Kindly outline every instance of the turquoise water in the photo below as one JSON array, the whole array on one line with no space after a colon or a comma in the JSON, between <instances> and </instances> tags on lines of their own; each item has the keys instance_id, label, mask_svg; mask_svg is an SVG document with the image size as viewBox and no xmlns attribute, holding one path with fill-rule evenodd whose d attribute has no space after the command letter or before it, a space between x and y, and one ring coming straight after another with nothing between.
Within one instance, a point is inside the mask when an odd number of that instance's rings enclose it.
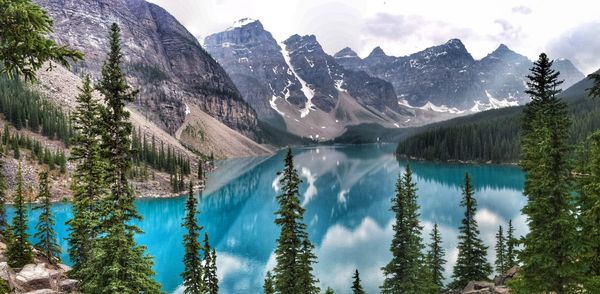
<instances>
[{"instance_id":1,"label":"turquoise water","mask_svg":"<svg viewBox=\"0 0 600 294\"><path fill-rule=\"evenodd\" d=\"M383 279L380 269L390 259L389 246L392 233L391 229L392 215L389 209L396 179L406 163L395 159L392 146L368 145L295 149L295 161L303 182L301 190L303 204L306 209L305 220L309 227L310 238L316 246L319 263L315 265L315 273L320 280L322 289L330 285L337 293L349 293L353 271L359 269L367 293L376 293ZM262 280L267 269L273 266L273 252L279 229L273 223L277 206L274 197L277 193L277 172L283 168L283 152L270 157L236 159L220 162L218 170L209 177L209 185L201 201L199 220L208 232L212 243L217 249L221 293L261 293ZM477 216L483 238L488 245L493 246L497 225L505 226L510 218L521 235L527 228L519 211L526 201L522 194L524 175L518 168L507 166L444 164L412 162L421 208L421 220L427 235L435 221L440 225L448 263L445 277L450 277L451 269L456 257L457 228L464 212L460 207L460 189L465 171L471 173L474 181L479 210ZM167 292L180 292L183 250L181 245L183 232L181 225L184 212L185 197L165 199L139 199L136 204L144 219L139 225L145 233L137 237L138 242L147 246L155 261L156 278ZM63 223L71 217L70 204L60 203L53 206L61 245L66 250L67 227ZM37 212L30 215L30 230L37 220ZM488 258L493 262L491 247Z\"/></svg>"}]
</instances>

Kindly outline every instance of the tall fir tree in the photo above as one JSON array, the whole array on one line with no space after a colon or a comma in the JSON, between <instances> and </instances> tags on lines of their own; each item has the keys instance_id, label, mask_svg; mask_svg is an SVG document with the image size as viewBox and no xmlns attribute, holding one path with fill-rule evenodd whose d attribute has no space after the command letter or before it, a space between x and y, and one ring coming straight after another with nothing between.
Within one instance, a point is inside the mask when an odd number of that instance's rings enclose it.
<instances>
[{"instance_id":1,"label":"tall fir tree","mask_svg":"<svg viewBox=\"0 0 600 294\"><path fill-rule=\"evenodd\" d=\"M332 288L328 287L325 292L325 294L335 294L334 290Z\"/></svg>"},{"instance_id":2,"label":"tall fir tree","mask_svg":"<svg viewBox=\"0 0 600 294\"><path fill-rule=\"evenodd\" d=\"M72 266L71 276L79 278L84 285L90 279L79 275L82 268L86 267L97 235L97 228L99 220L99 208L97 203L106 196L105 173L105 162L102 157L100 145L100 102L92 97L93 90L90 76L86 75L81 88L79 88L80 94L76 97L77 105L71 116L74 134L71 140L72 146L69 160L73 162L76 166L75 170L72 175L71 188L73 192L73 218L67 221L69 228L68 251Z\"/></svg>"},{"instance_id":3,"label":"tall fir tree","mask_svg":"<svg viewBox=\"0 0 600 294\"><path fill-rule=\"evenodd\" d=\"M578 204L580 208L580 225L582 229L582 241L585 246L584 250L579 259L581 266L586 269L583 274L583 283L588 290L596 289L600 289L600 130L596 130L587 140L588 146L587 155L584 159L584 166L579 173L577 184L579 195L578 200ZM600 99L600 73L597 72L588 76L593 81L593 85L588 91L589 96L596 99Z\"/></svg>"},{"instance_id":4,"label":"tall fir tree","mask_svg":"<svg viewBox=\"0 0 600 294\"><path fill-rule=\"evenodd\" d=\"M217 272L216 261L216 253L215 249L210 247L209 237L207 232L205 232L203 251L204 259L203 264L204 268L203 273L203 282L207 293L213 294L214 293L218 293L218 289L219 289Z\"/></svg>"},{"instance_id":5,"label":"tall fir tree","mask_svg":"<svg viewBox=\"0 0 600 294\"><path fill-rule=\"evenodd\" d=\"M103 155L107 161L107 165L105 178L109 191L108 196L102 201L101 214L98 236L92 251L89 270L86 266L86 275L90 281L84 285L84 291L98 293L160 293L160 285L153 280L152 258L145 254L145 247L137 245L134 239L134 235L142 233L140 229L131 222L142 219L134 205L134 190L129 184L128 177L131 167L131 143L132 127L129 121L129 113L125 108L126 103L133 101L137 91L132 91L126 81L125 76L120 67L123 56L121 52L120 29L117 24L113 22L109 37L110 51L102 69L102 78L97 87L98 91L104 96L105 107L101 109L102 126L101 133Z\"/></svg>"},{"instance_id":6,"label":"tall fir tree","mask_svg":"<svg viewBox=\"0 0 600 294\"><path fill-rule=\"evenodd\" d=\"M504 235L503 228L502 226L499 226L498 231L496 235L495 254L495 269L497 274L500 275L504 274L507 270L507 262L506 258L507 254L507 249L506 245L507 241Z\"/></svg>"},{"instance_id":7,"label":"tall fir tree","mask_svg":"<svg viewBox=\"0 0 600 294\"><path fill-rule=\"evenodd\" d=\"M512 224L512 220L509 220L506 241L506 265L508 269L510 269L518 265L517 254L517 250L516 246L518 245L518 241L516 237L514 235L514 227Z\"/></svg>"},{"instance_id":8,"label":"tall fir tree","mask_svg":"<svg viewBox=\"0 0 600 294\"><path fill-rule=\"evenodd\" d=\"M474 197L474 191L471 180L470 175L466 172L463 189L463 197L461 201L461 206L465 208L464 217L459 228L459 232L458 257L453 269L453 282L448 286L452 289L461 289L465 287L469 281L476 281L487 280L492 271L492 269L486 258L487 252L487 247L480 238L480 234L477 223L475 219L477 202Z\"/></svg>"},{"instance_id":9,"label":"tall fir tree","mask_svg":"<svg viewBox=\"0 0 600 294\"><path fill-rule=\"evenodd\" d=\"M526 216L530 231L523 239L522 243L524 247L518 256L523 264L521 271L521 282L517 288L529 293L554 292L563 293L575 286L579 273L574 261L581 247L578 241L574 203L571 193L572 186L571 169L568 157L570 150L568 139L571 124L566 105L557 95L560 91L559 73L552 68L553 62L542 52L531 70L527 92L531 98L524 110L521 144L521 159L520 164L526 175L524 193L528 200L522 211Z\"/></svg>"},{"instance_id":10,"label":"tall fir tree","mask_svg":"<svg viewBox=\"0 0 600 294\"><path fill-rule=\"evenodd\" d=\"M275 223L282 228L277 243L277 247L275 251L276 259L276 265L274 269L274 288L277 293L282 294L313 293L318 288L315 281L312 277L312 265L315 261L312 245L308 239L308 235L306 231L306 226L303 222L304 213L304 209L301 205L299 197L299 185L301 181L294 166L292 151L288 148L284 161L284 169L281 175L279 182L281 189L281 194L276 197L279 204L279 209L276 213L277 217Z\"/></svg>"},{"instance_id":11,"label":"tall fir tree","mask_svg":"<svg viewBox=\"0 0 600 294\"><path fill-rule=\"evenodd\" d=\"M421 266L424 262L422 253L423 247L421 235L422 228L418 220L419 215L417 201L417 190L416 185L413 181L411 168L407 165L404 175L399 176L396 186L396 195L392 199L392 210L395 215L395 222L393 226L394 233L390 249L392 255L392 259L386 266L382 268L385 278L384 283L380 288L383 293L423 293L423 274L421 270Z\"/></svg>"},{"instance_id":12,"label":"tall fir tree","mask_svg":"<svg viewBox=\"0 0 600 294\"><path fill-rule=\"evenodd\" d=\"M353 281L351 289L353 294L365 294L365 292L361 284L360 276L358 270L355 270L355 272L353 276Z\"/></svg>"},{"instance_id":13,"label":"tall fir tree","mask_svg":"<svg viewBox=\"0 0 600 294\"><path fill-rule=\"evenodd\" d=\"M446 264L446 260L444 259L445 251L441 245L441 235L437 223L435 223L431 233L430 234L431 244L430 242L429 248L426 255L427 272L430 276L431 286L430 293L440 293L444 286L444 278L443 274L444 270L444 265Z\"/></svg>"},{"instance_id":14,"label":"tall fir tree","mask_svg":"<svg viewBox=\"0 0 600 294\"><path fill-rule=\"evenodd\" d=\"M6 228L8 224L6 210L7 195L6 194L6 182L4 168L4 155L2 151L0 151L0 236L4 237Z\"/></svg>"},{"instance_id":15,"label":"tall fir tree","mask_svg":"<svg viewBox=\"0 0 600 294\"><path fill-rule=\"evenodd\" d=\"M263 290L264 294L275 294L275 291L273 277L270 271L268 271L265 277L263 285Z\"/></svg>"},{"instance_id":16,"label":"tall fir tree","mask_svg":"<svg viewBox=\"0 0 600 294\"><path fill-rule=\"evenodd\" d=\"M34 246L41 251L48 260L50 264L56 265L60 259L61 249L57 239L58 237L54 227L56 223L55 218L51 210L51 195L48 182L48 171L44 171L39 174L39 190L37 198L40 204L33 209L41 211L36 228L35 226L36 231L34 236L38 241Z\"/></svg>"},{"instance_id":17,"label":"tall fir tree","mask_svg":"<svg viewBox=\"0 0 600 294\"><path fill-rule=\"evenodd\" d=\"M192 183L190 180L189 187L188 198L186 204L186 215L184 219L183 225L186 229L186 233L183 238L184 248L185 252L183 261L184 265L184 272L181 274L183 279L183 284L185 288L184 293L189 294L196 294L205 293L205 283L203 280L203 271L202 260L200 250L202 249L199 241L198 240L202 227L198 224L196 219L197 215L197 201L194 195Z\"/></svg>"},{"instance_id":18,"label":"tall fir tree","mask_svg":"<svg viewBox=\"0 0 600 294\"><path fill-rule=\"evenodd\" d=\"M23 183L21 163L19 163L16 178L16 188L13 200L14 204L14 216L12 220L12 224L7 231L10 238L7 245L7 250L8 264L12 267L16 267L20 268L26 264L33 262L32 249L29 240L28 227L27 208L25 207L24 198Z\"/></svg>"}]
</instances>

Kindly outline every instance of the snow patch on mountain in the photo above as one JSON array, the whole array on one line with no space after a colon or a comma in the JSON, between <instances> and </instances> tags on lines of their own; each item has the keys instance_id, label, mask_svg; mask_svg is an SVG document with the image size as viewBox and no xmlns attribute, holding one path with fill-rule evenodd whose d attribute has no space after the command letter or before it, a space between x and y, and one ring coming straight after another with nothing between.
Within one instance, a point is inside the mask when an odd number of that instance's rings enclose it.
<instances>
[{"instance_id":1,"label":"snow patch on mountain","mask_svg":"<svg viewBox=\"0 0 600 294\"><path fill-rule=\"evenodd\" d=\"M465 112L462 110L457 109L459 108L452 107L452 108L445 105L437 106L429 101L423 106L417 108L424 110L428 110L436 112L446 113L459 114Z\"/></svg>"},{"instance_id":2,"label":"snow patch on mountain","mask_svg":"<svg viewBox=\"0 0 600 294\"><path fill-rule=\"evenodd\" d=\"M280 44L282 54L287 65L291 72L289 73L297 78L301 85L301 90L307 99L304 110L303 108L300 113L300 117L303 118L308 115L310 111L313 107L312 99L314 96L314 92L306 82L296 73L294 68L292 64L291 64L289 52L286 49L286 44Z\"/></svg>"},{"instance_id":3,"label":"snow patch on mountain","mask_svg":"<svg viewBox=\"0 0 600 294\"><path fill-rule=\"evenodd\" d=\"M240 28L246 25L256 22L257 20L250 18L242 18L241 20L235 21L233 25L226 30L233 30L237 28Z\"/></svg>"}]
</instances>

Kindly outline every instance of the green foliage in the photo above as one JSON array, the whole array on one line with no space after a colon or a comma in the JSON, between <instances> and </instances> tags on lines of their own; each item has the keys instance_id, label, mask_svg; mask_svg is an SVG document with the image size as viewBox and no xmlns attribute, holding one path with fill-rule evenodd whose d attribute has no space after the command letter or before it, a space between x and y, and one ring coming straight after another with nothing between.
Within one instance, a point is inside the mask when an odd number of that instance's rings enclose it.
<instances>
[{"instance_id":1,"label":"green foliage","mask_svg":"<svg viewBox=\"0 0 600 294\"><path fill-rule=\"evenodd\" d=\"M99 209L98 204L107 194L105 179L105 163L101 153L99 137L100 133L100 103L92 97L93 88L89 74L84 80L82 87L79 89L80 93L77 97L77 105L73 113L72 117L75 134L72 139L73 143L69 160L77 166L72 176L71 189L73 193L73 218L68 221L69 229L69 255L72 265L71 276L79 278L83 285L89 281L87 277L81 273L83 268L88 267L92 249L97 235L97 228L99 220Z\"/></svg>"},{"instance_id":2,"label":"green foliage","mask_svg":"<svg viewBox=\"0 0 600 294\"><path fill-rule=\"evenodd\" d=\"M500 226L496 235L495 256L495 269L497 274L500 275L504 274L509 268L506 266L508 265L507 260L507 241L504 235L502 226Z\"/></svg>"},{"instance_id":3,"label":"green foliage","mask_svg":"<svg viewBox=\"0 0 600 294\"><path fill-rule=\"evenodd\" d=\"M274 288L276 292L280 294L313 293L318 293L319 289L316 285L316 281L312 274L312 264L317 261L313 252L314 246L310 243L306 230L306 226L303 222L304 208L301 206L299 196L299 185L301 181L294 166L292 152L289 148L285 157L285 166L280 178L279 182L281 189L281 194L276 197L279 204L279 209L276 213L277 217L275 223L281 227L281 232L277 242L277 247L275 251L276 259L276 265L274 269Z\"/></svg>"},{"instance_id":4,"label":"green foliage","mask_svg":"<svg viewBox=\"0 0 600 294\"><path fill-rule=\"evenodd\" d=\"M13 200L15 213L12 220L12 224L7 231L7 235L6 238L8 242L7 247L8 264L12 267L20 268L26 264L33 262L32 249L28 241L29 237L28 232L27 209L25 206L24 199L23 182L21 165L19 162L18 170L16 176L16 188L14 198Z\"/></svg>"},{"instance_id":5,"label":"green foliage","mask_svg":"<svg viewBox=\"0 0 600 294\"><path fill-rule=\"evenodd\" d=\"M275 294L275 292L273 278L270 271L268 271L264 280L263 288L264 292L264 294Z\"/></svg>"},{"instance_id":6,"label":"green foliage","mask_svg":"<svg viewBox=\"0 0 600 294\"><path fill-rule=\"evenodd\" d=\"M184 265L184 271L181 275L183 279L184 290L186 294L197 294L204 293L205 287L203 280L203 271L202 260L200 254L201 246L198 240L202 227L198 225L196 220L197 214L197 201L193 192L192 182L190 181L189 186L188 199L186 203L186 215L182 224L186 229L186 233L183 238L184 248L185 252L183 261Z\"/></svg>"},{"instance_id":7,"label":"green foliage","mask_svg":"<svg viewBox=\"0 0 600 294\"><path fill-rule=\"evenodd\" d=\"M4 155L0 150L0 235L4 235L6 228L8 224L6 210L7 195L6 192L6 182L4 170Z\"/></svg>"},{"instance_id":8,"label":"green foliage","mask_svg":"<svg viewBox=\"0 0 600 294\"><path fill-rule=\"evenodd\" d=\"M518 265L517 255L518 253L516 247L518 245L518 241L516 237L514 235L514 228L512 224L512 220L509 220L508 224L508 228L506 240L506 255L505 259L506 263L506 269L510 269Z\"/></svg>"},{"instance_id":9,"label":"green foliage","mask_svg":"<svg viewBox=\"0 0 600 294\"><path fill-rule=\"evenodd\" d=\"M444 278L443 274L446 261L444 258L445 252L441 244L441 236L438 227L437 222L434 226L430 235L431 241L429 248L426 255L426 272L430 275L429 280L431 284L428 293L440 293L444 286L443 282Z\"/></svg>"},{"instance_id":10,"label":"green foliage","mask_svg":"<svg viewBox=\"0 0 600 294\"><path fill-rule=\"evenodd\" d=\"M83 58L83 54L67 47L59 45L48 36L52 31L52 20L42 8L28 0L0 0L0 60L3 64L0 68L0 73L6 73L9 77L22 76L27 80L36 80L35 71L39 69L46 61L54 61L64 66L68 66L68 60L79 60Z\"/></svg>"},{"instance_id":11,"label":"green foliage","mask_svg":"<svg viewBox=\"0 0 600 294\"><path fill-rule=\"evenodd\" d=\"M524 193L529 200L522 210L527 217L530 230L521 243L524 247L519 256L523 264L521 271L526 292L534 293L554 291L558 293L564 293L575 287L580 273L575 264L580 245L578 241L574 202L571 192L572 187L571 166L568 157L570 150L568 139L571 124L565 104L557 97L558 73L552 69L552 63L543 52L535 63L529 78L528 92L533 100L525 107L521 143L522 148L520 165L526 173Z\"/></svg>"},{"instance_id":12,"label":"green foliage","mask_svg":"<svg viewBox=\"0 0 600 294\"><path fill-rule=\"evenodd\" d=\"M39 192L37 198L40 204L33 209L41 210L34 236L38 241L34 246L42 252L48 260L50 264L56 264L60 259L61 248L58 243L56 231L54 229L56 222L51 210L51 195L48 184L48 171L44 171L39 174Z\"/></svg>"},{"instance_id":13,"label":"green foliage","mask_svg":"<svg viewBox=\"0 0 600 294\"><path fill-rule=\"evenodd\" d=\"M0 111L4 116L16 129L29 128L31 131L39 133L51 139L59 140L68 145L70 136L72 135L69 122L69 117L61 109L42 97L36 92L28 88L20 80L9 80L0 76Z\"/></svg>"},{"instance_id":14,"label":"green foliage","mask_svg":"<svg viewBox=\"0 0 600 294\"><path fill-rule=\"evenodd\" d=\"M461 289L465 287L469 281L476 281L487 280L492 271L491 266L486 259L487 251L487 247L480 238L480 234L477 223L475 219L477 202L474 197L474 191L469 173L465 173L465 181L463 189L463 198L460 205L465 208L465 213L459 229L458 257L453 270L453 282L448 286L452 289Z\"/></svg>"},{"instance_id":15,"label":"green foliage","mask_svg":"<svg viewBox=\"0 0 600 294\"><path fill-rule=\"evenodd\" d=\"M325 294L335 294L335 293L332 288L328 287L325 292ZM266 291L265 294L267 294Z\"/></svg>"},{"instance_id":16,"label":"green foliage","mask_svg":"<svg viewBox=\"0 0 600 294\"><path fill-rule=\"evenodd\" d=\"M353 281L351 289L353 294L365 294L365 292L363 288L362 287L360 278L358 270L355 270L355 272L353 276Z\"/></svg>"},{"instance_id":17,"label":"green foliage","mask_svg":"<svg viewBox=\"0 0 600 294\"><path fill-rule=\"evenodd\" d=\"M9 145L13 152L13 157L16 159L20 159L22 155L21 148L23 148L31 151L31 160L35 160L40 164L47 164L49 170L54 170L58 168L61 173L66 172L66 157L63 150L59 149L53 150L47 147L43 146L41 142L26 135L18 133L12 134L6 127L3 134L3 143L7 142L6 148L7 150Z\"/></svg>"},{"instance_id":18,"label":"green foliage","mask_svg":"<svg viewBox=\"0 0 600 294\"><path fill-rule=\"evenodd\" d=\"M110 51L102 69L102 78L96 88L104 97L105 106L101 108L101 143L102 155L106 160L106 170L105 179L110 193L102 200L100 209L101 221L98 227L98 237L95 241L88 267L82 269L84 274L88 279L83 288L83 292L102 293L160 293L160 286L153 280L152 259L145 254L145 247L136 244L133 236L143 232L131 222L142 219L134 205L135 196L127 176L131 166L131 143L132 127L129 121L129 113L125 108L125 103L133 101L137 91L131 90L120 67L122 57L120 39L120 29L117 24L113 23L109 37Z\"/></svg>"},{"instance_id":19,"label":"green foliage","mask_svg":"<svg viewBox=\"0 0 600 294\"><path fill-rule=\"evenodd\" d=\"M0 279L0 293L10 293L11 290L9 285L8 282L3 279Z\"/></svg>"},{"instance_id":20,"label":"green foliage","mask_svg":"<svg viewBox=\"0 0 600 294\"><path fill-rule=\"evenodd\" d=\"M394 233L390 249L392 255L392 259L386 266L382 268L385 278L384 283L380 288L383 293L422 293L424 284L422 279L424 274L421 270L421 266L424 262L422 253L421 252L424 247L422 243L421 232L422 228L418 221L419 213L419 207L417 203L417 190L416 185L413 181L411 167L407 165L404 175L399 177L396 186L396 195L392 199L392 210L395 215L395 222L393 226Z\"/></svg>"}]
</instances>

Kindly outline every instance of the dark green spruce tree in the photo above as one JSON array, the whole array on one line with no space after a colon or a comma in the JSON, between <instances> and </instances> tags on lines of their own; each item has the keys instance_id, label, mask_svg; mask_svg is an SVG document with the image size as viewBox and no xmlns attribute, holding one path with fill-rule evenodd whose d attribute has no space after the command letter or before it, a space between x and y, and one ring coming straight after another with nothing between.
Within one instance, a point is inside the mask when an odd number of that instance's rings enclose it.
<instances>
[{"instance_id":1,"label":"dark green spruce tree","mask_svg":"<svg viewBox=\"0 0 600 294\"><path fill-rule=\"evenodd\" d=\"M463 189L463 198L460 205L465 208L465 213L459 229L458 257L453 269L453 282L448 286L452 289L461 289L465 287L469 281L475 281L488 280L488 276L492 273L492 269L486 258L487 252L487 247L480 238L480 234L477 223L475 219L477 202L474 197L474 191L471 180L470 175L465 172L465 181Z\"/></svg>"},{"instance_id":2,"label":"dark green spruce tree","mask_svg":"<svg viewBox=\"0 0 600 294\"><path fill-rule=\"evenodd\" d=\"M33 209L41 211L36 228L35 226L36 231L34 236L38 241L34 246L41 251L48 260L50 264L56 265L60 258L61 248L58 243L56 231L54 229L56 222L51 210L51 195L48 183L48 171L44 171L39 174L39 190L37 198L40 204Z\"/></svg>"},{"instance_id":3,"label":"dark green spruce tree","mask_svg":"<svg viewBox=\"0 0 600 294\"><path fill-rule=\"evenodd\" d=\"M219 286L218 285L218 280L216 262L216 253L215 249L210 247L209 237L207 232L205 232L203 250L204 259L203 264L204 268L203 273L203 282L207 293L213 294L214 293L218 293Z\"/></svg>"},{"instance_id":4,"label":"dark green spruce tree","mask_svg":"<svg viewBox=\"0 0 600 294\"><path fill-rule=\"evenodd\" d=\"M435 223L433 228L430 234L431 242L428 250L426 256L426 262L427 272L430 276L431 285L428 293L441 293L444 286L443 282L444 280L443 271L444 273L444 265L446 264L446 260L444 259L445 251L441 245L441 235L437 223Z\"/></svg>"},{"instance_id":5,"label":"dark green spruce tree","mask_svg":"<svg viewBox=\"0 0 600 294\"><path fill-rule=\"evenodd\" d=\"M506 240L506 265L507 269L510 269L518 265L517 256L517 251L516 246L518 245L518 241L514 235L514 228L512 224L512 220L509 220L508 224L508 228Z\"/></svg>"},{"instance_id":6,"label":"dark green spruce tree","mask_svg":"<svg viewBox=\"0 0 600 294\"><path fill-rule=\"evenodd\" d=\"M90 77L88 74L84 79L82 86L79 90L80 94L76 97L77 105L71 116L74 135L71 140L72 147L69 160L77 166L72 176L71 189L73 193L73 218L66 222L69 227L69 236L68 240L69 246L68 253L73 266L70 275L81 280L83 286L89 279L84 276L80 276L81 269L88 266L88 262L97 234L97 229L99 221L99 208L97 204L106 196L107 191L104 179L106 165L101 153L100 142L100 103L92 97L93 90ZM93 271L91 268L88 272Z\"/></svg>"},{"instance_id":7,"label":"dark green spruce tree","mask_svg":"<svg viewBox=\"0 0 600 294\"><path fill-rule=\"evenodd\" d=\"M9 231L7 235L11 237L9 241L8 239L7 250L8 263L11 267L15 267L19 268L25 265L33 262L32 249L29 241L27 213L27 209L24 202L24 197L22 171L20 162L19 164L16 176L16 191L13 199L14 205L14 216L12 220L12 225L9 226Z\"/></svg>"},{"instance_id":8,"label":"dark green spruce tree","mask_svg":"<svg viewBox=\"0 0 600 294\"><path fill-rule=\"evenodd\" d=\"M507 265L506 257L507 253L506 252L507 250L506 245L507 241L504 235L503 228L504 227L500 226L496 235L495 254L495 269L497 274L500 275L504 274L508 270Z\"/></svg>"},{"instance_id":9,"label":"dark green spruce tree","mask_svg":"<svg viewBox=\"0 0 600 294\"><path fill-rule=\"evenodd\" d=\"M113 22L109 37L110 51L102 69L102 78L97 87L98 91L104 96L105 107L101 108L101 116L102 120L101 133L103 156L107 162L105 179L109 192L102 202L101 217L97 238L92 251L89 270L87 266L85 276L91 281L84 284L84 292L101 293L160 293L160 285L153 280L152 258L145 253L145 247L137 245L134 239L134 235L142 233L140 229L131 222L142 219L134 205L135 194L133 189L129 184L128 175L130 171L132 154L131 147L132 124L128 121L130 113L125 109L126 103L133 101L137 91L132 91L126 81L124 73L120 68L123 56L121 52L120 29L118 25Z\"/></svg>"},{"instance_id":10,"label":"dark green spruce tree","mask_svg":"<svg viewBox=\"0 0 600 294\"><path fill-rule=\"evenodd\" d=\"M332 288L328 287L325 292L325 294L335 294L335 293Z\"/></svg>"},{"instance_id":11,"label":"dark green spruce tree","mask_svg":"<svg viewBox=\"0 0 600 294\"><path fill-rule=\"evenodd\" d=\"M4 168L4 155L0 150L0 235L5 238L5 231L8 225L6 210L7 195L6 194L6 182Z\"/></svg>"},{"instance_id":12,"label":"dark green spruce tree","mask_svg":"<svg viewBox=\"0 0 600 294\"><path fill-rule=\"evenodd\" d=\"M283 294L314 293L318 288L312 276L312 264L314 261L313 247L308 239L308 235L306 231L306 226L303 222L304 214L304 209L301 205L299 197L299 185L301 181L294 166L292 151L288 148L284 163L284 169L281 175L279 182L281 189L281 194L276 197L279 204L279 209L276 213L277 217L275 222L281 229L280 235L277 241L277 246L275 251L276 259L276 265L274 269L274 288L276 293Z\"/></svg>"},{"instance_id":13,"label":"dark green spruce tree","mask_svg":"<svg viewBox=\"0 0 600 294\"><path fill-rule=\"evenodd\" d=\"M268 271L266 275L264 280L263 287L264 294L275 294L275 291L273 277L270 271Z\"/></svg>"},{"instance_id":14,"label":"dark green spruce tree","mask_svg":"<svg viewBox=\"0 0 600 294\"><path fill-rule=\"evenodd\" d=\"M578 204L580 208L580 225L582 229L582 241L585 246L584 251L579 259L580 265L585 268L582 281L588 291L592 291L600 288L600 130L596 130L587 140L588 145L587 156L584 161L584 168L579 173L577 184L579 195L578 200ZM588 94L591 98L600 99L600 71L590 75L589 78L594 82L592 87L588 90Z\"/></svg>"},{"instance_id":15,"label":"dark green spruce tree","mask_svg":"<svg viewBox=\"0 0 600 294\"><path fill-rule=\"evenodd\" d=\"M358 270L355 270L355 272L353 276L353 281L351 289L353 294L365 294L365 292L361 284L360 276Z\"/></svg>"},{"instance_id":16,"label":"dark green spruce tree","mask_svg":"<svg viewBox=\"0 0 600 294\"><path fill-rule=\"evenodd\" d=\"M560 91L559 73L552 68L553 62L549 60L546 54L542 53L534 64L528 77L528 89L526 93L530 95L531 101L524 109L521 143L521 159L520 164L526 175L524 193L528 200L522 211L526 216L530 231L522 240L523 249L519 255L522 266L520 283L515 287L518 292L534 293L549 292L564 293L575 287L577 278L580 274L575 263L576 257L581 247L578 241L576 215L573 196L571 195L572 185L571 166L569 159L570 147L568 141L571 124L566 105L557 95Z\"/></svg>"},{"instance_id":17,"label":"dark green spruce tree","mask_svg":"<svg viewBox=\"0 0 600 294\"><path fill-rule=\"evenodd\" d=\"M392 199L392 210L395 215L395 222L393 226L394 233L390 249L392 255L392 259L386 266L382 268L385 278L383 286L380 286L382 293L423 293L423 276L421 265L424 263L422 251L424 247L422 243L421 232L422 228L418 220L419 214L419 207L417 203L417 190L416 185L413 181L411 168L407 165L404 175L399 177L396 186L396 195Z\"/></svg>"},{"instance_id":18,"label":"dark green spruce tree","mask_svg":"<svg viewBox=\"0 0 600 294\"><path fill-rule=\"evenodd\" d=\"M183 238L184 248L185 252L183 261L184 265L184 272L181 274L183 279L183 284L185 288L184 293L189 294L196 294L205 293L205 284L203 280L203 271L202 260L200 250L202 249L199 241L198 240L202 227L198 224L196 219L198 210L197 207L197 201L194 195L192 183L190 180L189 187L188 198L186 204L186 215L184 219L183 225L186 229L186 233Z\"/></svg>"}]
</instances>

